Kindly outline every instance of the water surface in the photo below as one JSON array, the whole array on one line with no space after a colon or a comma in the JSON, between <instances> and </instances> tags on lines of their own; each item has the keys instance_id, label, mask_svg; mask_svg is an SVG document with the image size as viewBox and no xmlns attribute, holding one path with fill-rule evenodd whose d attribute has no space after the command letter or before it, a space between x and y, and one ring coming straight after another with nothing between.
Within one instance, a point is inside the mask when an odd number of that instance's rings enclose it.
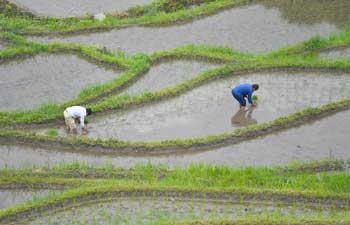
<instances>
[{"instance_id":1,"label":"water surface","mask_svg":"<svg viewBox=\"0 0 350 225\"><path fill-rule=\"evenodd\" d=\"M216 165L243 166L257 166L286 165L293 161L301 161L303 162L315 160L334 159L350 159L350 153L349 149L350 143L348 136L350 132L350 111L344 111L325 118L316 122L308 124L295 128L236 144L203 152L199 152L194 154L182 154L163 156L144 156L140 157L124 156L108 156L69 152L52 149L35 148L23 146L0 145L0 167L10 166L15 167L47 166L51 167L59 163L69 163L78 160L82 163L86 163L96 165L104 165L108 163L118 167L124 167L129 168L141 163L163 164L172 167L183 166L187 166L193 163L204 163Z\"/></svg>"},{"instance_id":2,"label":"water surface","mask_svg":"<svg viewBox=\"0 0 350 225\"><path fill-rule=\"evenodd\" d=\"M172 60L153 65L150 69L144 76L126 90L125 92L131 95L135 95L140 94L146 92L156 92L168 87L174 86L187 80L189 80L199 75L203 72L214 68L218 66L218 64L208 62L192 60Z\"/></svg>"},{"instance_id":3,"label":"water surface","mask_svg":"<svg viewBox=\"0 0 350 225\"><path fill-rule=\"evenodd\" d=\"M111 138L135 141L145 141L199 137L227 132L250 124L270 121L279 117L288 115L306 108L319 106L348 97L350 97L350 76L346 74L333 74L325 73L321 74L301 72L295 73L276 72L272 73L251 74L240 76L234 76L224 79L214 81L185 93L175 98L126 111L96 117L90 119L88 136L92 138ZM247 108L243 114L239 109L238 102L232 97L231 88L243 82L258 83L261 87L255 94L259 99L257 108ZM65 135L63 127L60 131L61 135Z\"/></svg>"},{"instance_id":4,"label":"water surface","mask_svg":"<svg viewBox=\"0 0 350 225\"><path fill-rule=\"evenodd\" d=\"M281 14L282 18L286 20L291 23L300 24L316 24L320 23L325 22L336 25L340 27L350 23L350 2L346 0L321 1L317 0L264 0L258 2L268 8L278 9Z\"/></svg>"},{"instance_id":5,"label":"water surface","mask_svg":"<svg viewBox=\"0 0 350 225\"><path fill-rule=\"evenodd\" d=\"M0 64L0 110L2 111L31 109L43 104L50 102L61 103L71 100L77 96L83 88L96 84L102 83L113 80L119 76L119 71L98 66L80 58L74 55L40 55L34 57L12 61Z\"/></svg>"},{"instance_id":6,"label":"water surface","mask_svg":"<svg viewBox=\"0 0 350 225\"><path fill-rule=\"evenodd\" d=\"M320 57L324 58L339 59L349 59L350 57L350 48L344 48L346 49L332 50L334 51L325 52L320 54Z\"/></svg>"},{"instance_id":7,"label":"water surface","mask_svg":"<svg viewBox=\"0 0 350 225\"><path fill-rule=\"evenodd\" d=\"M120 12L125 10L132 6L149 4L153 0L120 0L116 1L112 0L101 0L97 1L89 0L76 0L72 1L68 0L9 0L12 2L31 11L40 16L68 17L73 16L82 16L91 15L99 13L112 13L117 11Z\"/></svg>"},{"instance_id":8,"label":"water surface","mask_svg":"<svg viewBox=\"0 0 350 225\"><path fill-rule=\"evenodd\" d=\"M27 201L32 200L48 195L49 191L45 190L0 190L0 210L6 208L14 206L18 204L23 203Z\"/></svg>"},{"instance_id":9,"label":"water surface","mask_svg":"<svg viewBox=\"0 0 350 225\"><path fill-rule=\"evenodd\" d=\"M327 36L339 30L337 26L326 21L321 21L312 25L307 22L291 23L282 17L281 12L275 8L267 8L259 3L256 3L251 5L227 10L214 15L181 25L174 25L167 27L134 27L118 30L116 29L112 31L61 37L33 37L34 40L45 42L72 42L104 46L112 50L120 49L130 53L142 52L146 53L150 53L162 50L168 50L180 46L188 44L203 44L221 46L227 47L243 51L258 52L260 53L278 49L278 48L306 40L316 35ZM333 14L337 14L336 10L328 12ZM343 24L345 25L348 21L344 19Z\"/></svg>"},{"instance_id":10,"label":"water surface","mask_svg":"<svg viewBox=\"0 0 350 225\"><path fill-rule=\"evenodd\" d=\"M317 211L303 208L295 208L286 206L282 207L278 207L273 205L254 205L244 204L242 205L226 203L219 201L201 201L195 200L191 201L172 199L166 199L162 198L152 199L144 197L145 198L119 199L109 203L102 203L89 206L81 207L47 216L36 218L28 224L117 224L150 224L162 218L181 220L188 219L208 219L213 217L218 218L234 218L238 216L247 215L260 214L264 212L272 212L281 213L285 215L290 214L295 215L299 215L303 214L308 215L315 214Z\"/></svg>"}]
</instances>

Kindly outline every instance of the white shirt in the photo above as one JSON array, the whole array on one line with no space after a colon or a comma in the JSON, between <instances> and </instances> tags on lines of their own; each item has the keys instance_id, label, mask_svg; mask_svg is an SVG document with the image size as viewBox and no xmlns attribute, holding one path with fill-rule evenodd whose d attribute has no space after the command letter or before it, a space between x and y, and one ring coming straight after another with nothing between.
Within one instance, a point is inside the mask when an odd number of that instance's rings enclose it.
<instances>
[{"instance_id":1,"label":"white shirt","mask_svg":"<svg viewBox=\"0 0 350 225\"><path fill-rule=\"evenodd\" d=\"M74 106L66 108L66 110L69 116L71 116L73 118L80 118L80 123L81 127L85 127L84 123L84 119L87 114L86 112L86 108L79 106Z\"/></svg>"}]
</instances>

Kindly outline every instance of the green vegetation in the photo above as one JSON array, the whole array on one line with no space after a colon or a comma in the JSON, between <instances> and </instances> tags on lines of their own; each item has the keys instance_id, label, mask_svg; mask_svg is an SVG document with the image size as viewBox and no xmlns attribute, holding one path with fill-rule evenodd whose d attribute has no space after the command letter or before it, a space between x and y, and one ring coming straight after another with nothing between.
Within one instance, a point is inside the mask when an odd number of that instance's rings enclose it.
<instances>
[{"instance_id":1,"label":"green vegetation","mask_svg":"<svg viewBox=\"0 0 350 225\"><path fill-rule=\"evenodd\" d=\"M312 207L312 203L316 202L324 207L339 209L348 207L350 178L348 173L340 171L336 173L323 172L319 173L306 171L295 172L295 168L318 167L322 167L326 164L333 164L344 163L344 161L329 161L278 167L234 168L225 166L193 165L186 168L176 168L171 170L163 166L145 165L140 165L130 169L115 168L109 164L103 167L97 167L77 163L65 164L52 168L4 169L0 171L0 187L10 183L14 187L25 184L29 187L35 186L64 187L68 189L60 194L50 195L44 198L37 199L18 206L0 211L0 221L8 222L15 218L25 219L29 211L32 216L53 209L66 208L82 206L86 203L107 201L124 196L132 198L143 197L157 197L183 199L221 200L230 201L238 201L245 205L247 201L254 200L260 202L273 202L278 205L302 205ZM344 204L338 204L340 200ZM301 220L299 216L295 220Z\"/></svg>"},{"instance_id":2,"label":"green vegetation","mask_svg":"<svg viewBox=\"0 0 350 225\"><path fill-rule=\"evenodd\" d=\"M58 136L58 131L54 129L50 129L45 133L49 136Z\"/></svg>"},{"instance_id":3,"label":"green vegetation","mask_svg":"<svg viewBox=\"0 0 350 225\"><path fill-rule=\"evenodd\" d=\"M124 13L107 15L106 19L102 21L97 21L90 17L78 18L73 17L60 19L61 18L38 18L32 19L25 16L19 16L15 17L0 13L0 26L3 30L19 34L71 33L80 31L94 31L103 29L118 28L134 25L157 25L174 22L191 20L200 16L208 15L227 8L249 3L249 0L224 0L208 1L196 7L188 7L193 4L189 1L184 0L182 4L174 7L172 3L179 2L170 0L168 1L161 0L157 2L154 2L151 6L135 7ZM180 5L185 5L189 8L184 8Z\"/></svg>"},{"instance_id":4,"label":"green vegetation","mask_svg":"<svg viewBox=\"0 0 350 225\"><path fill-rule=\"evenodd\" d=\"M81 18L40 18L4 0L0 0L0 39L10 43L7 49L0 51L0 60L2 64L20 58L45 54L75 54L91 62L110 66L123 73L119 77L107 83L97 85L81 90L78 97L63 104L47 104L30 111L0 112L0 139L7 142L76 148L84 152L118 154L127 154L131 152L161 153L182 150L189 152L237 142L295 126L343 110L350 109L350 99L346 99L316 108L308 108L290 115L265 123L257 124L235 130L231 132L199 138L145 142L135 142L110 139L106 140L99 139L60 137L56 129L50 129L43 135L15 129L25 125L62 121L62 112L66 106L78 104L91 107L96 114L112 110L122 110L177 96L213 80L255 72L276 70L331 71L350 71L350 61L346 59L319 59L318 52L348 46L350 42L350 30L346 27L343 32L326 38L318 37L266 54L255 55L217 46L195 45L182 46L168 51L156 52L150 55L142 54L128 55L121 51L114 52L94 46L58 43L46 44L33 42L20 35L70 33L124 27L135 25L157 25L181 21L187 21L231 7L244 4L250 4L251 0L158 0L149 5L133 7L124 12L111 12L103 22L96 21L88 16ZM5 168L0 170L0 189L22 188L27 189L54 189L65 190L60 193L43 197L36 197L31 201L0 211L0 223L24 222L31 216L41 216L48 212L82 206L92 203L109 201L121 198L163 198L180 200L229 202L247 206L253 202L265 204L272 204L278 207L287 205L295 208L315 208L319 210L318 215L301 214L266 213L238 217L233 220L211 216L207 220L200 218L185 220L162 215L153 224L207 224L236 225L261 224L270 225L285 224L300 225L350 224L348 209L350 202L350 177L347 171L349 160L330 161L296 163L283 167L252 167L238 168L197 164L184 168L170 169L163 165L140 165L130 169L116 168L109 164L102 167L97 167L77 162L47 167L23 168L19 169ZM125 95L123 91L139 79L154 65L168 59L184 59L206 60L221 64L219 68L203 72L190 80L156 92L149 92L136 96ZM325 216L322 210L326 208L330 213ZM257 95L252 100L257 101Z\"/></svg>"},{"instance_id":5,"label":"green vegetation","mask_svg":"<svg viewBox=\"0 0 350 225\"><path fill-rule=\"evenodd\" d=\"M350 31L348 27L346 27L343 31L338 33L339 34L333 34L328 37L323 37L317 36L310 39L301 43L283 48L271 53L270 56L277 57L286 56L296 54L305 54L309 53L318 52L329 49L349 46L350 44Z\"/></svg>"}]
</instances>

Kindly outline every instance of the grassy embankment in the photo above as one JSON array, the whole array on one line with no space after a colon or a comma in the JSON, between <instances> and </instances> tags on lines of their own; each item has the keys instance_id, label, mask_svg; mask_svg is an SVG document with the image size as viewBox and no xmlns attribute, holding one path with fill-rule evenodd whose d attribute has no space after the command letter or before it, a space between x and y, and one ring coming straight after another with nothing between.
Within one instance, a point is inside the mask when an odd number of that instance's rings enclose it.
<instances>
[{"instance_id":1,"label":"grassy embankment","mask_svg":"<svg viewBox=\"0 0 350 225\"><path fill-rule=\"evenodd\" d=\"M235 168L224 166L192 165L186 168L169 169L163 166L141 165L131 169L114 168L110 164L103 167L97 167L79 164L80 163L65 164L52 168L4 169L0 171L0 186L9 185L23 187L23 184L27 184L27 188L39 186L55 187L55 185L65 186L67 190L60 194L50 196L0 211L0 221L8 221L15 218L25 219L26 216L49 211L56 209L82 206L89 202L109 201L123 196L134 198L140 197L190 199L235 201L241 204L247 204L247 201L270 202L282 206L286 204L296 207L309 207L337 209L341 208L347 210L350 203L349 193L350 175L346 172L342 172L344 167L336 172L316 172L321 168L330 171L335 170L329 165L346 165L348 161L324 161L305 164L296 164L284 167ZM306 172L303 168L314 168Z\"/></svg>"},{"instance_id":2,"label":"grassy embankment","mask_svg":"<svg viewBox=\"0 0 350 225\"><path fill-rule=\"evenodd\" d=\"M106 19L100 22L95 20L89 16L81 18L69 17L71 18L40 18L30 15L22 15L20 9L12 10L4 10L0 11L0 26L2 30L20 34L49 34L83 32L93 31L105 29L127 27L133 25L159 25L178 22L181 21L188 21L203 16L215 13L221 10L232 7L244 4L248 4L251 0L219 0L215 1L207 0L202 4L192 8L198 1L185 0L178 4L179 1L170 0L168 1L161 0L153 2L151 5L131 8L124 13L118 14L111 14L107 15ZM7 8L3 0L1 5L0 1L0 8ZM18 13L13 13L14 10Z\"/></svg>"}]
</instances>

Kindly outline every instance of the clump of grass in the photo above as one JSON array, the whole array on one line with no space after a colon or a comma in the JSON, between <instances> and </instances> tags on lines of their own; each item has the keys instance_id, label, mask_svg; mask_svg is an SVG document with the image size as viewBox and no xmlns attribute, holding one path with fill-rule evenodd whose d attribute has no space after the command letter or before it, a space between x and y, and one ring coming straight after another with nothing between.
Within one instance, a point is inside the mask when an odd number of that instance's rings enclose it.
<instances>
[{"instance_id":1,"label":"clump of grass","mask_svg":"<svg viewBox=\"0 0 350 225\"><path fill-rule=\"evenodd\" d=\"M258 101L258 97L259 96L256 95L252 96L252 100L253 102L257 102Z\"/></svg>"},{"instance_id":2,"label":"clump of grass","mask_svg":"<svg viewBox=\"0 0 350 225\"><path fill-rule=\"evenodd\" d=\"M58 136L58 131L55 129L50 129L45 133L49 136L55 137Z\"/></svg>"},{"instance_id":3,"label":"clump of grass","mask_svg":"<svg viewBox=\"0 0 350 225\"><path fill-rule=\"evenodd\" d=\"M310 50L317 49L323 47L327 42L327 41L319 36L316 36L314 37L309 40L305 42L304 43L305 49Z\"/></svg>"}]
</instances>

